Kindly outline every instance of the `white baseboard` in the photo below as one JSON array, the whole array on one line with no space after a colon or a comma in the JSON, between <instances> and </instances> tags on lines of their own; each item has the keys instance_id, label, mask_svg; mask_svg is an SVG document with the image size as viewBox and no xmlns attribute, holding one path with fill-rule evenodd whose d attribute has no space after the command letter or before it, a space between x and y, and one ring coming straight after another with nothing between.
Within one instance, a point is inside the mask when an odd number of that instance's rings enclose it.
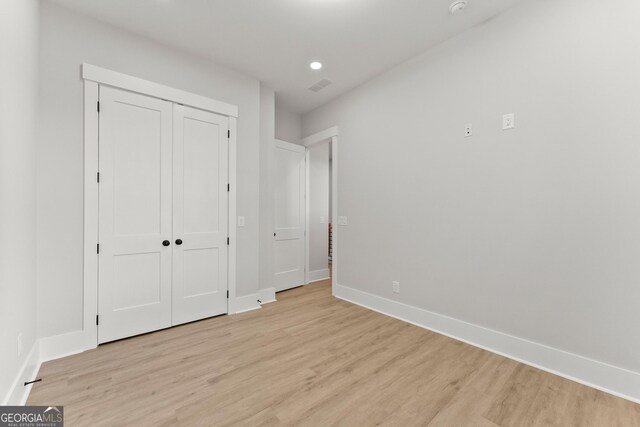
<instances>
[{"instance_id":1,"label":"white baseboard","mask_svg":"<svg viewBox=\"0 0 640 427\"><path fill-rule=\"evenodd\" d=\"M39 341L36 341L33 345L29 353L17 375L11 387L2 404L3 405L25 405L27 401L32 385L24 386L24 383L30 381L35 380L41 365L39 346Z\"/></svg>"},{"instance_id":2,"label":"white baseboard","mask_svg":"<svg viewBox=\"0 0 640 427\"><path fill-rule=\"evenodd\" d=\"M276 291L274 287L270 288L264 289L259 290L259 298L258 298L261 302L262 305L269 303L276 302Z\"/></svg>"},{"instance_id":3,"label":"white baseboard","mask_svg":"<svg viewBox=\"0 0 640 427\"><path fill-rule=\"evenodd\" d=\"M20 370L8 395L3 404L20 405L24 405L28 398L32 386L23 386L24 382L34 380L38 373L42 363L82 352L96 346L87 347L86 338L82 331L76 331L59 335L48 337L38 339L32 348L25 362Z\"/></svg>"},{"instance_id":4,"label":"white baseboard","mask_svg":"<svg viewBox=\"0 0 640 427\"><path fill-rule=\"evenodd\" d=\"M256 293L245 296L235 298L235 301L233 305L233 311L228 314L237 314L258 309L260 309L262 305L276 301L276 292L275 288L266 288L268 289L263 289Z\"/></svg>"},{"instance_id":5,"label":"white baseboard","mask_svg":"<svg viewBox=\"0 0 640 427\"><path fill-rule=\"evenodd\" d=\"M87 346L85 334L81 331L75 331L54 336L42 338L40 340L40 358L42 362L53 360L79 353L80 353L91 348L95 348L95 344L92 346Z\"/></svg>"},{"instance_id":6,"label":"white baseboard","mask_svg":"<svg viewBox=\"0 0 640 427\"><path fill-rule=\"evenodd\" d=\"M453 338L534 367L640 404L640 373L634 372L544 345L442 315L341 285L335 285L333 290L334 296L347 301Z\"/></svg>"},{"instance_id":7,"label":"white baseboard","mask_svg":"<svg viewBox=\"0 0 640 427\"><path fill-rule=\"evenodd\" d=\"M326 269L322 269L309 272L309 283L311 283L319 281L326 280L330 278L330 272L328 268L324 268Z\"/></svg>"},{"instance_id":8,"label":"white baseboard","mask_svg":"<svg viewBox=\"0 0 640 427\"><path fill-rule=\"evenodd\" d=\"M228 314L237 314L258 309L262 308L258 301L260 298L260 293L256 293L245 296L236 297L233 305L233 311Z\"/></svg>"}]
</instances>

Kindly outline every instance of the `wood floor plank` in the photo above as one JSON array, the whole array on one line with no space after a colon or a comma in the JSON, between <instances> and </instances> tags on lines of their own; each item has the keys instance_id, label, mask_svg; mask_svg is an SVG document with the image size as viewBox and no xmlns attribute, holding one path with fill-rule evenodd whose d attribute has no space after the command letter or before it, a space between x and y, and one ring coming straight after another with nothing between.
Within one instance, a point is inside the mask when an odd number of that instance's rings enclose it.
<instances>
[{"instance_id":1,"label":"wood floor plank","mask_svg":"<svg viewBox=\"0 0 640 427\"><path fill-rule=\"evenodd\" d=\"M640 405L601 392L480 349L332 297L329 282L325 281L278 294L278 303L265 305L261 310L230 316L222 316L104 345L83 353L43 364L39 375L44 381L34 384L28 404L64 404L67 426L119 425L190 426L307 426L328 425L361 426L375 425L404 426L640 426Z\"/></svg>"}]
</instances>

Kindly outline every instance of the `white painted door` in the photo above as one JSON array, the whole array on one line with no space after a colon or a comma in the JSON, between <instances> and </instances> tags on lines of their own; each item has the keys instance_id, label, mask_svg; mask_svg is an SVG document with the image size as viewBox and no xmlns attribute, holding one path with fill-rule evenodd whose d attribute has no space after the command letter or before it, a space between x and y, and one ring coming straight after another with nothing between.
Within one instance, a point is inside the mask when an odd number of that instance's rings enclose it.
<instances>
[{"instance_id":1,"label":"white painted door","mask_svg":"<svg viewBox=\"0 0 640 427\"><path fill-rule=\"evenodd\" d=\"M175 104L174 109L173 184L173 273L173 325L227 313L228 198L228 118L220 115Z\"/></svg>"},{"instance_id":2,"label":"white painted door","mask_svg":"<svg viewBox=\"0 0 640 427\"><path fill-rule=\"evenodd\" d=\"M304 241L305 225L306 221L305 210L306 173L305 168L305 147L277 140L275 151L275 221L274 254L275 287L277 292L304 284L305 245Z\"/></svg>"},{"instance_id":3,"label":"white painted door","mask_svg":"<svg viewBox=\"0 0 640 427\"><path fill-rule=\"evenodd\" d=\"M171 326L172 194L172 103L158 99L103 86L100 89L99 147L100 182L99 187L99 320L98 341L102 343Z\"/></svg>"}]
</instances>

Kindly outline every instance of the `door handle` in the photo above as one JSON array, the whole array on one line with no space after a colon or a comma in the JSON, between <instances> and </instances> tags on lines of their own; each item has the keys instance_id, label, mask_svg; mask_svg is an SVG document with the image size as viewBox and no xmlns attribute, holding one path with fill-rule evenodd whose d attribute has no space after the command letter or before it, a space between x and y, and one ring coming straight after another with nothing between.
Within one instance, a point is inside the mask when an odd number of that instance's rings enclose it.
<instances>
[{"instance_id":1,"label":"door handle","mask_svg":"<svg viewBox=\"0 0 640 427\"><path fill-rule=\"evenodd\" d=\"M180 245L184 242L180 239L177 239L175 242L176 245Z\"/></svg>"},{"instance_id":2,"label":"door handle","mask_svg":"<svg viewBox=\"0 0 640 427\"><path fill-rule=\"evenodd\" d=\"M170 241L168 240L164 240L162 243L165 247L170 245Z\"/></svg>"}]
</instances>

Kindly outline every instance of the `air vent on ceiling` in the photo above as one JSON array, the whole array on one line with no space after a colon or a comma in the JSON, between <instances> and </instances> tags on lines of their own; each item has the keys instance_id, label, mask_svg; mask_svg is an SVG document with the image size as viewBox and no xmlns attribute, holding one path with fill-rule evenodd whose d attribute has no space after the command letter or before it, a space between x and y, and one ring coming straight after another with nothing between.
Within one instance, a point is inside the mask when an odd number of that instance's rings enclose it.
<instances>
[{"instance_id":1,"label":"air vent on ceiling","mask_svg":"<svg viewBox=\"0 0 640 427\"><path fill-rule=\"evenodd\" d=\"M330 79L323 78L323 79L319 81L310 87L308 89L314 92L318 92L323 89L332 84L333 83Z\"/></svg>"}]
</instances>

